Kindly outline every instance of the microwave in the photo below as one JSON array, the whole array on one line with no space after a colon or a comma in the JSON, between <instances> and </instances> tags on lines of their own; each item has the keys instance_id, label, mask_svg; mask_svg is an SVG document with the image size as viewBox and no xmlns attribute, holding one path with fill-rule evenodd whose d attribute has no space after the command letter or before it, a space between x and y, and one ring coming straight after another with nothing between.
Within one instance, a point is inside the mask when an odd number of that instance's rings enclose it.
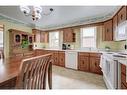
<instances>
[{"instance_id":1,"label":"microwave","mask_svg":"<svg viewBox=\"0 0 127 95\"><path fill-rule=\"evenodd\" d=\"M115 32L115 39L116 41L125 40L127 39L127 21L123 21L125 22L120 23L117 28L114 32Z\"/></svg>"}]
</instances>

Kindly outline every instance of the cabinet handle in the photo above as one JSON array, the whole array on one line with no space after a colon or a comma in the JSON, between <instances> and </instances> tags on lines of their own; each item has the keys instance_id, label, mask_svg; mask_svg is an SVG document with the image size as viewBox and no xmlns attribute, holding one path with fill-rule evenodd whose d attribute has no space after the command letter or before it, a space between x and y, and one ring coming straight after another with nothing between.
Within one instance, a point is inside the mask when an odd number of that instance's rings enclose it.
<instances>
[{"instance_id":1,"label":"cabinet handle","mask_svg":"<svg viewBox=\"0 0 127 95\"><path fill-rule=\"evenodd\" d=\"M121 13L120 19L122 20L123 19L123 15Z\"/></svg>"},{"instance_id":2,"label":"cabinet handle","mask_svg":"<svg viewBox=\"0 0 127 95\"><path fill-rule=\"evenodd\" d=\"M97 66L96 62L95 61L95 66Z\"/></svg>"}]
</instances>

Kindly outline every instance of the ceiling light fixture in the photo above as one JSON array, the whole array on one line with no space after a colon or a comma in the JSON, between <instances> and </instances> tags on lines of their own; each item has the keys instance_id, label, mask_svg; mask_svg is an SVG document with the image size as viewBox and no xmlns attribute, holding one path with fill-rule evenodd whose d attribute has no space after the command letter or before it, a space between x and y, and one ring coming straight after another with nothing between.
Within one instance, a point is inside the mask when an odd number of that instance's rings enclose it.
<instances>
[{"instance_id":1,"label":"ceiling light fixture","mask_svg":"<svg viewBox=\"0 0 127 95\"><path fill-rule=\"evenodd\" d=\"M20 10L26 15L24 16L31 16L33 21L36 21L40 19L41 17L42 11L42 7L40 6L20 6ZM43 11L43 15L50 15L52 13L53 9L54 8L49 8L49 12L48 13L44 13Z\"/></svg>"}]
</instances>

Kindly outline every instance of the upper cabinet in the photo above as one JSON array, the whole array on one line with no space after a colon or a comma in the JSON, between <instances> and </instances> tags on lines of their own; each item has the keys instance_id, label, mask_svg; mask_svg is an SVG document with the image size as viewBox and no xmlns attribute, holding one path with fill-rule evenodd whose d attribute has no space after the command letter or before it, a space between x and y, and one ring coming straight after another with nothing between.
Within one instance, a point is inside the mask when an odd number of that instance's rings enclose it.
<instances>
[{"instance_id":1,"label":"upper cabinet","mask_svg":"<svg viewBox=\"0 0 127 95\"><path fill-rule=\"evenodd\" d=\"M49 34L50 33L46 32L36 29L31 30L33 31L34 37L34 42L36 42L40 43L40 42L44 43L48 43L49 41Z\"/></svg>"},{"instance_id":2,"label":"upper cabinet","mask_svg":"<svg viewBox=\"0 0 127 95\"><path fill-rule=\"evenodd\" d=\"M63 30L63 42L75 42L76 38L75 40L75 33L74 33L72 28L67 28Z\"/></svg>"},{"instance_id":3,"label":"upper cabinet","mask_svg":"<svg viewBox=\"0 0 127 95\"><path fill-rule=\"evenodd\" d=\"M126 40L127 36L126 30L127 24L127 20L126 22L127 16L126 6L123 6L119 11L113 18L113 29L114 37L114 41Z\"/></svg>"},{"instance_id":4,"label":"upper cabinet","mask_svg":"<svg viewBox=\"0 0 127 95\"><path fill-rule=\"evenodd\" d=\"M113 29L112 20L113 19L109 20L105 22L104 21L104 25L103 38L104 36L103 40L106 41L112 41L113 39Z\"/></svg>"},{"instance_id":5,"label":"upper cabinet","mask_svg":"<svg viewBox=\"0 0 127 95\"><path fill-rule=\"evenodd\" d=\"M118 24L119 24L126 20L127 17L126 6L123 6L119 12L118 13Z\"/></svg>"},{"instance_id":6,"label":"upper cabinet","mask_svg":"<svg viewBox=\"0 0 127 95\"><path fill-rule=\"evenodd\" d=\"M47 43L49 42L49 32L41 32L40 35L40 42Z\"/></svg>"},{"instance_id":7,"label":"upper cabinet","mask_svg":"<svg viewBox=\"0 0 127 95\"><path fill-rule=\"evenodd\" d=\"M34 42L40 42L40 31L36 29L32 29L32 33L34 34Z\"/></svg>"},{"instance_id":8,"label":"upper cabinet","mask_svg":"<svg viewBox=\"0 0 127 95\"><path fill-rule=\"evenodd\" d=\"M10 40L9 38L10 44L12 46L19 46L24 44L24 42L30 45L31 44L33 43L33 39L34 39L33 35L30 33L24 32L19 30L13 29L9 29L10 33L9 31Z\"/></svg>"}]
</instances>

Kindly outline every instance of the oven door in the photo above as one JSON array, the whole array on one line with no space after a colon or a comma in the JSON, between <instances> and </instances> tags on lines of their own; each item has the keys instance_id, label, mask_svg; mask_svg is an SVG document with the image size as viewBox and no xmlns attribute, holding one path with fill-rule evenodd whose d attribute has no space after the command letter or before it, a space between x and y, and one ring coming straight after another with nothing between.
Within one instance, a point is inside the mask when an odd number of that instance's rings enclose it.
<instances>
[{"instance_id":1,"label":"oven door","mask_svg":"<svg viewBox=\"0 0 127 95\"><path fill-rule=\"evenodd\" d=\"M112 89L116 89L117 87L117 65L116 60L115 62L112 58L105 56L104 59L105 63L104 61L102 67L103 65L103 71L102 69L103 73L104 81L105 81L107 88Z\"/></svg>"}]
</instances>

